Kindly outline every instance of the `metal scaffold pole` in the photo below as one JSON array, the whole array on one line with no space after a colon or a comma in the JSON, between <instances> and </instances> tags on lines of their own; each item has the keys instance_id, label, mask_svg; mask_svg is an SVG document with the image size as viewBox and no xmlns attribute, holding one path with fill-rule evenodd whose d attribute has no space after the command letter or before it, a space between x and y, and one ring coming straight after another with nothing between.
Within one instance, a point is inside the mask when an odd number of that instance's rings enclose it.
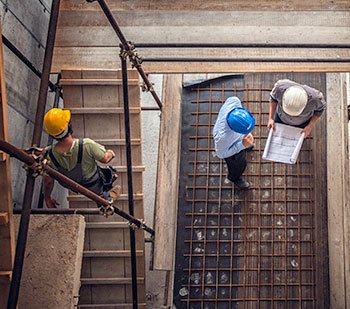
<instances>
[{"instance_id":1,"label":"metal scaffold pole","mask_svg":"<svg viewBox=\"0 0 350 309\"><path fill-rule=\"evenodd\" d=\"M128 186L128 191L129 211L130 215L134 215L133 187L132 178L132 171L131 148L130 130L129 107L128 89L127 74L127 66L125 57L123 53L123 49L121 46L120 58L121 56L122 72L123 91L124 109L125 129L126 151L127 164ZM133 308L137 309L138 305L137 280L136 257L135 232L131 227L130 229L130 244L131 256L132 284L133 304Z\"/></svg>"}]
</instances>

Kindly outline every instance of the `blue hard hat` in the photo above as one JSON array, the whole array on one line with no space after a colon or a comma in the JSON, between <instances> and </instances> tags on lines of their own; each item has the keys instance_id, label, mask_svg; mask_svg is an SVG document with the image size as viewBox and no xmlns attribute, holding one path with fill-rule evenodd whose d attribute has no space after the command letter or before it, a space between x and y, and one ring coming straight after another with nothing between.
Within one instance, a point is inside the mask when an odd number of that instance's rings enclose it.
<instances>
[{"instance_id":1,"label":"blue hard hat","mask_svg":"<svg viewBox=\"0 0 350 309\"><path fill-rule=\"evenodd\" d=\"M250 133L253 129L255 125L255 120L254 118L249 111L244 108L240 107L237 107L230 111L227 115L227 122L230 128L234 131L241 134L246 134Z\"/></svg>"}]
</instances>

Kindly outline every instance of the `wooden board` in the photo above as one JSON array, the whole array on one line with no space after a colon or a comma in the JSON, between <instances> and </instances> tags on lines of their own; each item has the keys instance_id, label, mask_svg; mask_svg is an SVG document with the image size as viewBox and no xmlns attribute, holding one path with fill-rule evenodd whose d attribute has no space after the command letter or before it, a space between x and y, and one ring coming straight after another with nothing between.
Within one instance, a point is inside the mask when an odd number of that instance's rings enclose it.
<instances>
[{"instance_id":1,"label":"wooden board","mask_svg":"<svg viewBox=\"0 0 350 309\"><path fill-rule=\"evenodd\" d=\"M135 1L110 1L107 2L110 9L117 10L199 10L237 10L241 11L246 10L255 10L259 7L259 10L279 10L281 11L296 10L300 11L305 10L345 10L349 9L349 2L346 0L336 0L332 1L324 0L314 0L310 1L296 0L286 2L277 0L252 0L248 1L242 0L238 0L233 2L229 0L215 0L210 2L203 0L197 0L189 2L185 0L182 0L174 2L167 0L153 0L143 1L139 0ZM61 9L73 8L82 10L94 8L93 9L98 10L99 6L97 2L91 3L79 0L66 0L61 3Z\"/></svg>"},{"instance_id":2,"label":"wooden board","mask_svg":"<svg viewBox=\"0 0 350 309\"><path fill-rule=\"evenodd\" d=\"M145 62L141 65L146 73L165 73L221 73L270 72L350 72L350 63L305 62L236 62L232 61L230 62ZM63 69L77 69L81 68L88 69L104 69L109 67L120 68L120 59L117 51L115 47L55 47L52 71L56 73ZM335 54L330 58L336 58ZM127 65L131 68L130 64Z\"/></svg>"},{"instance_id":3,"label":"wooden board","mask_svg":"<svg viewBox=\"0 0 350 309\"><path fill-rule=\"evenodd\" d=\"M123 101L123 94L121 82L121 72L116 70L72 70L70 71L62 71L62 78L64 106L72 111L72 123L75 137L89 137L99 142L108 149L112 149L117 155L109 164L116 166L119 178L116 183L122 186L121 197L117 202L117 206L128 213L126 152ZM86 230L82 271L82 284L79 304L83 306L96 305L110 306L117 304L128 306L132 303L129 232L124 219L115 215L106 218L102 216L85 216L88 223ZM131 82L129 88L130 119L132 146L131 145L132 159L133 185L135 214L136 218L143 218L143 181L142 176L144 169L142 162L140 117L141 113L139 93L138 73L134 70L129 72L128 77ZM145 302L145 295L144 236L143 231L136 231L138 294L140 304ZM77 194L69 194L68 199L71 208L97 207L95 203Z\"/></svg>"},{"instance_id":4,"label":"wooden board","mask_svg":"<svg viewBox=\"0 0 350 309\"><path fill-rule=\"evenodd\" d=\"M11 277L15 252L14 230L13 221L11 186L10 169L10 163L9 156L3 153L2 152L0 163L0 212L6 219L1 220L0 229L0 308L5 308L7 303L10 284L9 278ZM6 92L4 71L4 67L2 42L1 27L0 28L0 139L8 141L8 126L7 113Z\"/></svg>"},{"instance_id":5,"label":"wooden board","mask_svg":"<svg viewBox=\"0 0 350 309\"><path fill-rule=\"evenodd\" d=\"M330 292L330 308L350 308L349 292L350 270L349 266L350 260L350 221L349 170L348 135L348 120L346 86L347 84L345 74L327 74L327 163L328 217L329 239L328 237L329 251L329 270Z\"/></svg>"},{"instance_id":6,"label":"wooden board","mask_svg":"<svg viewBox=\"0 0 350 309\"><path fill-rule=\"evenodd\" d=\"M255 11L255 1L234 4L218 0L218 8L211 2L209 7L200 1L186 5L181 2L160 4L150 0L148 4L138 2L131 4L112 0L107 3L127 40L137 43L239 43L252 44L256 43L323 44L350 44L349 26L350 14L343 6L350 7L349 3L340 1L330 6L317 2L317 9L312 10L312 3L302 3L298 0L288 4L275 1L259 2L259 11ZM336 59L350 59L349 51L345 49L252 49L248 48L194 49L154 49L138 48L139 55L145 58L183 57L194 58L218 58L233 59L225 63L212 62L208 63L187 62L153 63L143 62L143 69L148 73L176 73L215 72L284 72L288 71L303 72L316 72L329 71L344 72L349 71L349 63L263 63L235 62L234 58L273 58L290 59L294 58L311 59L325 58ZM76 0L62 2L54 54L52 72L58 72L63 69L84 68L97 68L108 69L112 66L116 68L120 66L119 51L119 40L101 9L97 3L85 3Z\"/></svg>"},{"instance_id":7,"label":"wooden board","mask_svg":"<svg viewBox=\"0 0 350 309\"><path fill-rule=\"evenodd\" d=\"M154 270L168 270L170 271L174 269L174 262L176 238L176 225L177 211L178 189L178 175L180 156L181 128L181 108L182 86L182 75L165 75L163 89L163 107L161 116L159 146L159 155L158 160L155 209L155 221L154 266Z\"/></svg>"}]
</instances>

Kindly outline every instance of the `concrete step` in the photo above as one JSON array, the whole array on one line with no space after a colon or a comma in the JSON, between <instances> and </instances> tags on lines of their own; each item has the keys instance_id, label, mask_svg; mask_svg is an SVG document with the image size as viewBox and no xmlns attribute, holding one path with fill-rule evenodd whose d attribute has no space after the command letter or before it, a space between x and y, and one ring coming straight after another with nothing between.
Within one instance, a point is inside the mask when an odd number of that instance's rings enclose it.
<instances>
[{"instance_id":1,"label":"concrete step","mask_svg":"<svg viewBox=\"0 0 350 309\"><path fill-rule=\"evenodd\" d=\"M132 278L127 278L122 277L118 278L81 278L81 284L84 285L115 285L132 284ZM140 284L144 284L144 279L143 277L139 277L138 279L137 277L137 283Z\"/></svg>"},{"instance_id":2,"label":"concrete step","mask_svg":"<svg viewBox=\"0 0 350 309\"><path fill-rule=\"evenodd\" d=\"M131 253L130 250L96 250L90 251L92 250L85 250L87 251L83 251L83 256L84 258L99 257L131 257ZM136 250L136 256L143 256L144 254L143 250Z\"/></svg>"}]
</instances>

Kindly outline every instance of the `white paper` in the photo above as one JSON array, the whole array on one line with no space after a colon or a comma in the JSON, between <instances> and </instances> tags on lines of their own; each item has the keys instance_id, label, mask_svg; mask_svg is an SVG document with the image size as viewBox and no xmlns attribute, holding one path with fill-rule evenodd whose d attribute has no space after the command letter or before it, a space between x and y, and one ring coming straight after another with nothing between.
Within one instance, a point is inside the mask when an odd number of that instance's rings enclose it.
<instances>
[{"instance_id":1,"label":"white paper","mask_svg":"<svg viewBox=\"0 0 350 309\"><path fill-rule=\"evenodd\" d=\"M293 164L296 163L304 138L305 134L303 133L301 134L302 129L291 126L285 125L286 124L275 123L275 128L270 130L265 147L262 158L266 160L283 163Z\"/></svg>"}]
</instances>

